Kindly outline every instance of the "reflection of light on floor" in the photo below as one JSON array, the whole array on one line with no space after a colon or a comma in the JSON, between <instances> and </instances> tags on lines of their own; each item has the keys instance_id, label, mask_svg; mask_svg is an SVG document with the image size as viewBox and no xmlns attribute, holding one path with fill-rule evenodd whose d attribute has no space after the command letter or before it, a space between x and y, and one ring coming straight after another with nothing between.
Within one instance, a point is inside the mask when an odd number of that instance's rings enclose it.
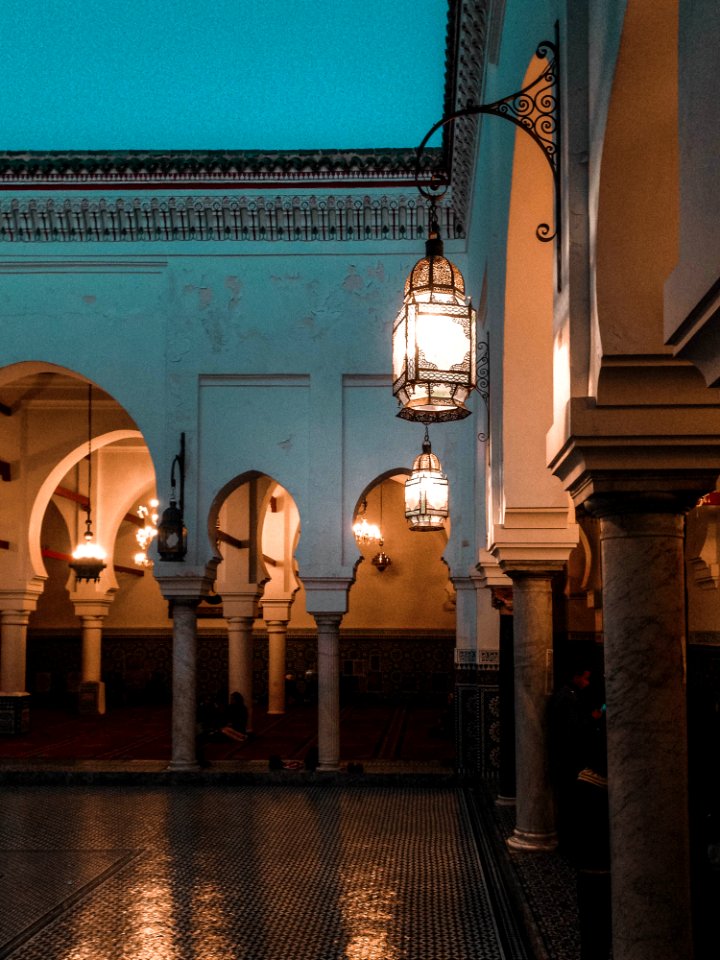
<instances>
[{"instance_id":1,"label":"reflection of light on floor","mask_svg":"<svg viewBox=\"0 0 720 960\"><path fill-rule=\"evenodd\" d=\"M192 923L192 936L202 948L202 953L198 952L198 956L225 958L237 956L238 944L227 935L231 925L228 916L227 904L221 886L215 880L199 883L193 888L192 899L193 918Z\"/></svg>"},{"instance_id":2,"label":"reflection of light on floor","mask_svg":"<svg viewBox=\"0 0 720 960\"><path fill-rule=\"evenodd\" d=\"M124 934L127 954L139 960L180 960L183 945L175 930L177 922L169 882L169 875L163 871L164 877L139 883L134 886L128 901L130 905L125 919L127 928Z\"/></svg>"},{"instance_id":3,"label":"reflection of light on floor","mask_svg":"<svg viewBox=\"0 0 720 960\"><path fill-rule=\"evenodd\" d=\"M345 960L398 960L400 954L388 940L395 918L396 892L384 877L383 869L375 865L366 870L357 864L353 869L341 870L340 877L344 890L339 899L339 904L348 941L344 956Z\"/></svg>"}]
</instances>

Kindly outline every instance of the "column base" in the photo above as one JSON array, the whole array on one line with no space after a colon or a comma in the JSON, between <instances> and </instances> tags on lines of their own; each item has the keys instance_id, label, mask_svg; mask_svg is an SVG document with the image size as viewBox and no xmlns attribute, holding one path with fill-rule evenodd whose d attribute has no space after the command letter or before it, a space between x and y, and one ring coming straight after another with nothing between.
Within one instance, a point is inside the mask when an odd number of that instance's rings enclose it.
<instances>
[{"instance_id":1,"label":"column base","mask_svg":"<svg viewBox=\"0 0 720 960\"><path fill-rule=\"evenodd\" d=\"M316 768L316 772L338 772L340 769L340 764L323 763L319 763Z\"/></svg>"},{"instance_id":2,"label":"column base","mask_svg":"<svg viewBox=\"0 0 720 960\"><path fill-rule=\"evenodd\" d=\"M81 715L104 715L106 711L105 692L105 686L104 682L98 681L84 681L79 684L78 705L78 710Z\"/></svg>"},{"instance_id":3,"label":"column base","mask_svg":"<svg viewBox=\"0 0 720 960\"><path fill-rule=\"evenodd\" d=\"M30 731L30 712L29 708L31 696L28 692L0 692L0 734L14 736L21 735Z\"/></svg>"},{"instance_id":4,"label":"column base","mask_svg":"<svg viewBox=\"0 0 720 960\"><path fill-rule=\"evenodd\" d=\"M498 795L495 801L495 805L500 806L516 806L516 798L513 796L506 796Z\"/></svg>"},{"instance_id":5,"label":"column base","mask_svg":"<svg viewBox=\"0 0 720 960\"><path fill-rule=\"evenodd\" d=\"M274 710L268 709L267 714L268 716L275 715L285 715L286 711L284 710L276 709Z\"/></svg>"},{"instance_id":6,"label":"column base","mask_svg":"<svg viewBox=\"0 0 720 960\"><path fill-rule=\"evenodd\" d=\"M514 850L525 852L551 852L555 850L558 844L556 832L546 833L534 833L515 829L513 833L506 841L507 846Z\"/></svg>"},{"instance_id":7,"label":"column base","mask_svg":"<svg viewBox=\"0 0 720 960\"><path fill-rule=\"evenodd\" d=\"M201 768L197 762L181 761L170 761L166 769L170 772L198 772Z\"/></svg>"}]
</instances>

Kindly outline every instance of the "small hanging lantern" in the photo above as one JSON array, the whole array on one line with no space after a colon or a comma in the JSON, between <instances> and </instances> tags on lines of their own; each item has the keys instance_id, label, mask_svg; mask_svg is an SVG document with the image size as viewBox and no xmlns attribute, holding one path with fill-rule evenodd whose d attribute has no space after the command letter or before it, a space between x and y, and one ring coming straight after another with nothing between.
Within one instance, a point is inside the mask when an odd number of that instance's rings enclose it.
<instances>
[{"instance_id":1,"label":"small hanging lantern","mask_svg":"<svg viewBox=\"0 0 720 960\"><path fill-rule=\"evenodd\" d=\"M447 476L442 472L439 459L432 453L427 426L421 454L415 459L411 475L405 484L405 515L411 531L435 531L444 527L446 519L449 515L449 488Z\"/></svg>"},{"instance_id":2,"label":"small hanging lantern","mask_svg":"<svg viewBox=\"0 0 720 960\"><path fill-rule=\"evenodd\" d=\"M379 546L379 551L371 560L372 564L377 568L379 572L383 572L393 562L383 549L383 541L380 539Z\"/></svg>"},{"instance_id":3,"label":"small hanging lantern","mask_svg":"<svg viewBox=\"0 0 720 960\"><path fill-rule=\"evenodd\" d=\"M164 510L157 529L157 548L161 561L182 561L187 553L187 531L184 524L183 515L184 484L185 434L181 433L181 451L173 460L171 471L171 490L169 506ZM177 463L180 476L180 493L179 506L176 499L175 490L175 467Z\"/></svg>"},{"instance_id":4,"label":"small hanging lantern","mask_svg":"<svg viewBox=\"0 0 720 960\"><path fill-rule=\"evenodd\" d=\"M88 383L88 451L86 457L88 464L88 497L86 511L85 532L83 536L83 542L76 547L72 554L73 560L68 565L75 573L77 581L99 581L102 570L106 568L105 560L108 554L94 539L91 520L92 498L92 384Z\"/></svg>"},{"instance_id":5,"label":"small hanging lantern","mask_svg":"<svg viewBox=\"0 0 720 960\"><path fill-rule=\"evenodd\" d=\"M383 523L383 489L381 483L379 488L380 494L380 525L378 531L378 544L379 550L377 554L372 558L371 562L381 574L392 563L391 558L384 552Z\"/></svg>"},{"instance_id":6,"label":"small hanging lantern","mask_svg":"<svg viewBox=\"0 0 720 960\"><path fill-rule=\"evenodd\" d=\"M406 281L403 305L395 321L393 332L393 393L401 406L399 418L427 423L459 420L472 413L464 404L476 384L476 316L470 300L466 297L464 280L458 268L444 256L433 205L430 231L425 257L418 261Z\"/></svg>"}]
</instances>

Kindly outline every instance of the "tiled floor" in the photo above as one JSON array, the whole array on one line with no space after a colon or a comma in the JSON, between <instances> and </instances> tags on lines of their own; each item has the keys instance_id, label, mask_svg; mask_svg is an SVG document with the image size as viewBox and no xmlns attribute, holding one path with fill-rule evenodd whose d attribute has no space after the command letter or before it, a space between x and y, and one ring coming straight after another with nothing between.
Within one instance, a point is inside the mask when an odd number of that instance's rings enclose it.
<instances>
[{"instance_id":1,"label":"tiled floor","mask_svg":"<svg viewBox=\"0 0 720 960\"><path fill-rule=\"evenodd\" d=\"M328 783L284 788L266 785L221 787L205 785L166 787L5 786L0 794L0 956L21 960L361 960L522 960L536 956L526 945L508 905L501 896L493 855L474 842L473 815L466 792L456 787L344 787Z\"/></svg>"}]
</instances>

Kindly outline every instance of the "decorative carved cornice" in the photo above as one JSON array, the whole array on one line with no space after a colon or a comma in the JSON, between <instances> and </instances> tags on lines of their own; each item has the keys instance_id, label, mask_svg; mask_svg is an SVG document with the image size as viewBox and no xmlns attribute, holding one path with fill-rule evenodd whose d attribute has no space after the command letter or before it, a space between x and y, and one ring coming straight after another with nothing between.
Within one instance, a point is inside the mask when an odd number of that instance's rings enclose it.
<instances>
[{"instance_id":1,"label":"decorative carved cornice","mask_svg":"<svg viewBox=\"0 0 720 960\"><path fill-rule=\"evenodd\" d=\"M276 241L343 241L423 239L427 234L428 206L420 196L302 196L122 198L92 200L42 199L0 201L0 242L175 241L189 240ZM438 210L444 237L453 238L462 236L451 205Z\"/></svg>"},{"instance_id":2,"label":"decorative carved cornice","mask_svg":"<svg viewBox=\"0 0 720 960\"><path fill-rule=\"evenodd\" d=\"M281 189L298 185L343 186L406 186L415 184L415 151L409 148L391 150L266 152L248 151L208 151L12 152L0 153L0 187L19 189L201 189ZM438 169L441 163L441 150L436 147L427 161L428 172Z\"/></svg>"},{"instance_id":3,"label":"decorative carved cornice","mask_svg":"<svg viewBox=\"0 0 720 960\"><path fill-rule=\"evenodd\" d=\"M204 240L399 240L426 237L426 207L419 197L382 196L383 191L415 187L417 175L415 147L396 149L348 151L220 151L0 152L0 192L52 191L56 199L10 200L0 204L0 242ZM449 0L444 107L446 113L480 100L489 0ZM463 118L446 131L443 147L424 150L420 172L423 178L432 174L452 186L440 208L442 234L448 239L464 236L477 136L477 118ZM157 191L143 200L102 197L101 191ZM269 197L266 192L301 188L309 195ZM246 196L202 196L206 191L238 191L248 192ZM71 200L61 194L87 192L93 199ZM158 194L181 190L194 192L194 196L169 197ZM347 195L348 191L369 191L373 196ZM255 197L249 191L264 191Z\"/></svg>"}]
</instances>

